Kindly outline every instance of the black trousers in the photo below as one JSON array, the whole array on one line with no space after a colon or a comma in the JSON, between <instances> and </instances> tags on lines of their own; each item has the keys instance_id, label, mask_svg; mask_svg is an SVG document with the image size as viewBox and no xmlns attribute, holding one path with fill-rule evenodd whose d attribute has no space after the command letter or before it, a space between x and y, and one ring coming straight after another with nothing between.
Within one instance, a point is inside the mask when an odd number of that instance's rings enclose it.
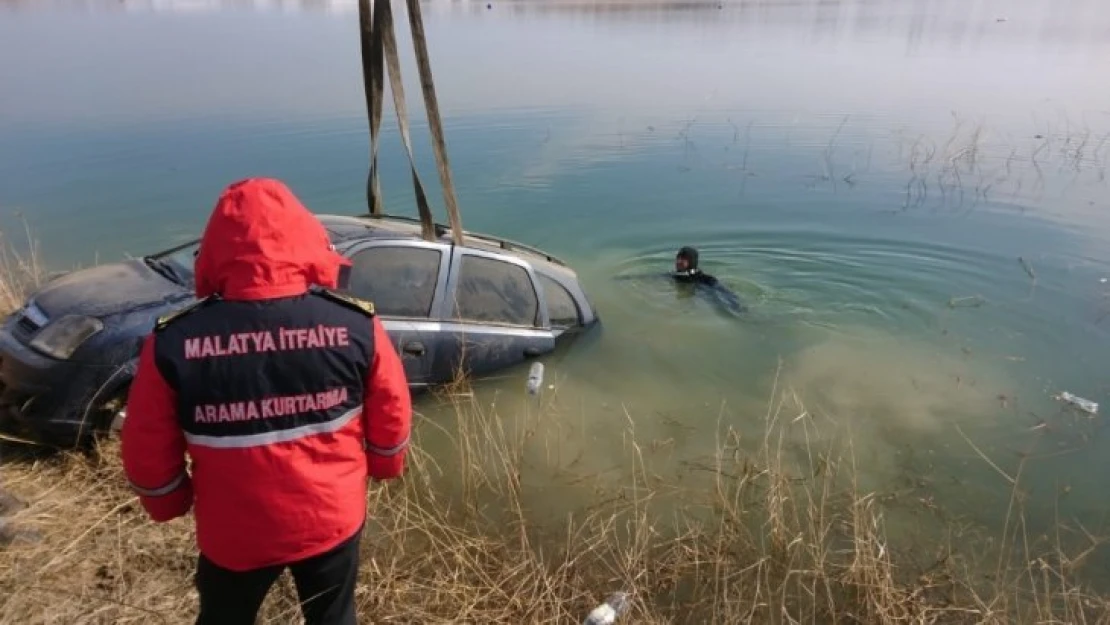
<instances>
[{"instance_id":1,"label":"black trousers","mask_svg":"<svg viewBox=\"0 0 1110 625\"><path fill-rule=\"evenodd\" d=\"M254 625L259 610L270 588L287 567L291 569L306 625L356 625L354 594L359 562L360 529L354 536L331 550L320 555L287 565L275 566L244 572L236 572L221 568L200 554L195 581L200 597L200 611L196 625Z\"/></svg>"}]
</instances>

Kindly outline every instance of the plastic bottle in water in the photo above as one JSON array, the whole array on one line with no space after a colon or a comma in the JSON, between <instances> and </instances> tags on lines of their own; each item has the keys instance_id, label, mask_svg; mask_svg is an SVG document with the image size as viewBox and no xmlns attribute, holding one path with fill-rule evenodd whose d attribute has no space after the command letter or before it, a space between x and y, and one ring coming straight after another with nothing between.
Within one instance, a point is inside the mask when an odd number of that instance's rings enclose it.
<instances>
[{"instance_id":1,"label":"plastic bottle in water","mask_svg":"<svg viewBox=\"0 0 1110 625\"><path fill-rule=\"evenodd\" d=\"M540 362L534 362L529 371L527 382L527 390L530 395L537 395L543 385L544 365Z\"/></svg>"},{"instance_id":2,"label":"plastic bottle in water","mask_svg":"<svg viewBox=\"0 0 1110 625\"><path fill-rule=\"evenodd\" d=\"M1093 415L1098 413L1099 406L1097 402L1082 398L1065 391L1060 393L1056 397L1057 399L1072 405L1083 411Z\"/></svg>"},{"instance_id":3,"label":"plastic bottle in water","mask_svg":"<svg viewBox=\"0 0 1110 625\"><path fill-rule=\"evenodd\" d=\"M629 597L628 593L622 592L617 592L609 596L605 603L601 604L591 611L584 622L584 625L611 625L616 622L617 618L625 613L630 607Z\"/></svg>"}]
</instances>

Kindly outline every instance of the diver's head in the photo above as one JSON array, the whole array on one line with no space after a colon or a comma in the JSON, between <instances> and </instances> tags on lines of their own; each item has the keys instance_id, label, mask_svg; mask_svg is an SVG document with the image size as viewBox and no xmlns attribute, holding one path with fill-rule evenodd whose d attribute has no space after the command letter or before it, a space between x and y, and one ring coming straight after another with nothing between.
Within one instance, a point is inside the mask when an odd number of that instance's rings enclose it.
<instances>
[{"instance_id":1,"label":"diver's head","mask_svg":"<svg viewBox=\"0 0 1110 625\"><path fill-rule=\"evenodd\" d=\"M675 271L678 273L686 273L698 270L698 261L699 253L694 247L684 246L677 252L675 260Z\"/></svg>"}]
</instances>

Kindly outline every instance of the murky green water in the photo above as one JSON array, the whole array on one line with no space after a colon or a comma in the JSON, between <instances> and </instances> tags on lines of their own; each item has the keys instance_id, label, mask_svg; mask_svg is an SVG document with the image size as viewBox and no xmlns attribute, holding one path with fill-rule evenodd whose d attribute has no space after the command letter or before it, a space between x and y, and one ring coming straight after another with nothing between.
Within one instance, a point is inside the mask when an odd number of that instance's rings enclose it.
<instances>
[{"instance_id":1,"label":"murky green water","mask_svg":"<svg viewBox=\"0 0 1110 625\"><path fill-rule=\"evenodd\" d=\"M865 487L889 492L909 476L928 486L919 494L989 528L1002 525L1009 487L967 444L961 431L1005 471L1014 471L1022 453L1037 458L1025 469L1032 531L1042 531L1057 518L1078 519L1095 535L1104 530L1110 456L1099 418L1074 418L1050 397L1061 390L1106 402L1110 341L1110 202L1106 174L1110 159L1110 10L1097 0L1068 2L746 2L695 5L437 1L427 7L428 33L465 225L545 247L578 267L605 321L602 334L547 362L556 418L567 423L568 445L602 459L631 421L644 440L661 441L672 459L708 454L722 422L757 436L776 379L801 393L811 411L852 429ZM126 3L0 3L0 216L9 233L26 217L52 267L63 268L161 248L198 232L219 189L234 179L257 174L284 177L315 211L362 212L367 141L353 4L277 3L253 10L248 3ZM737 290L751 307L747 318L731 318L656 281L617 279L664 270L680 245L698 245L706 268ZM391 212L414 213L393 119L387 119L385 182ZM523 372L481 388L510 414L523 402ZM417 146L427 183L436 179L422 125ZM406 64L411 110L421 110L413 66Z\"/></svg>"}]
</instances>

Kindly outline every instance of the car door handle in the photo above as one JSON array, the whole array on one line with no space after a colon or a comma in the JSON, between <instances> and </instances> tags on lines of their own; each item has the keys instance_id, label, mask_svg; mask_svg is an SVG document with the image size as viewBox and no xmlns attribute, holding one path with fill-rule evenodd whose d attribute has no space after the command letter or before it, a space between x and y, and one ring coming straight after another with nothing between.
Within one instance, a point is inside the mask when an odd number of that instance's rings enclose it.
<instances>
[{"instance_id":1,"label":"car door handle","mask_svg":"<svg viewBox=\"0 0 1110 625\"><path fill-rule=\"evenodd\" d=\"M426 349L423 343L418 341L412 341L404 344L402 349L405 353L417 356L424 356Z\"/></svg>"}]
</instances>

